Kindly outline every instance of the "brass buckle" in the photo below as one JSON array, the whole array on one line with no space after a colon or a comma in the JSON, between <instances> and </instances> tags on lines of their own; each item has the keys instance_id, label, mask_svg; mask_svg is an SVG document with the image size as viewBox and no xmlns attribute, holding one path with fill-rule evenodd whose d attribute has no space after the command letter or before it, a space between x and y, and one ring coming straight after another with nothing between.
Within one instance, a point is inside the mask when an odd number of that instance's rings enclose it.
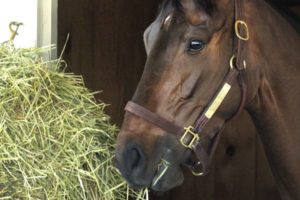
<instances>
[{"instance_id":1,"label":"brass buckle","mask_svg":"<svg viewBox=\"0 0 300 200\"><path fill-rule=\"evenodd\" d=\"M194 143L198 141L200 138L200 137L197 132L196 134L194 131L194 127L190 126L186 128L184 128L185 131L183 135L180 140L180 143L185 147L191 149L193 149L194 145ZM188 144L185 143L185 140L188 135L192 136L192 138Z\"/></svg>"},{"instance_id":2,"label":"brass buckle","mask_svg":"<svg viewBox=\"0 0 300 200\"><path fill-rule=\"evenodd\" d=\"M249 35L249 31L248 26L246 22L241 20L237 20L235 23L235 33L238 38L244 41L248 41L250 37ZM239 28L240 26L244 28L245 32L245 36L244 36L240 33Z\"/></svg>"}]
</instances>

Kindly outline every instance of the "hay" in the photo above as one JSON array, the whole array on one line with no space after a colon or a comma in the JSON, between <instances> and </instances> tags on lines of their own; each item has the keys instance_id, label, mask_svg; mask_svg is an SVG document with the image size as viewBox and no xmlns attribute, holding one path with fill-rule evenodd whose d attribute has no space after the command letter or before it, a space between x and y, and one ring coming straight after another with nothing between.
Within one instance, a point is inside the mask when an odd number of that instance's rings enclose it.
<instances>
[{"instance_id":1,"label":"hay","mask_svg":"<svg viewBox=\"0 0 300 200\"><path fill-rule=\"evenodd\" d=\"M157 168L157 172L159 173L157 177L155 178L154 179L152 184L153 184L154 187L162 178L164 176L171 165L171 163L166 160L162 159L161 158L161 162L159 164Z\"/></svg>"},{"instance_id":2,"label":"hay","mask_svg":"<svg viewBox=\"0 0 300 200\"><path fill-rule=\"evenodd\" d=\"M59 60L43 62L39 56L43 49L16 49L10 42L0 45L0 199L51 199L55 200L64 199L74 200L78 199L99 200L121 200L128 199L130 195L138 199L144 198L144 192L136 193L129 188L113 165L113 154L117 128L109 123L109 117L104 113L105 103L96 103L92 93L86 89L81 76L63 72L61 68L65 65L63 61Z\"/></svg>"}]
</instances>

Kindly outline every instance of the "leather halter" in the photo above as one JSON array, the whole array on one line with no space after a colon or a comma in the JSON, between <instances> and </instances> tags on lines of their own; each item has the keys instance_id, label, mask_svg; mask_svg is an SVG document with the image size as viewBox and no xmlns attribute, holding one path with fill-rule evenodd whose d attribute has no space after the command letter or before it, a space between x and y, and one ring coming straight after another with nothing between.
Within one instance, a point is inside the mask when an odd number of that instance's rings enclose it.
<instances>
[{"instance_id":1,"label":"leather halter","mask_svg":"<svg viewBox=\"0 0 300 200\"><path fill-rule=\"evenodd\" d=\"M202 131L218 109L231 89L234 82L238 80L242 93L241 101L238 109L234 116L235 117L240 114L244 107L246 99L246 87L244 77L244 72L246 68L246 62L241 58L244 51L243 45L245 41L249 40L248 25L241 19L242 8L241 4L243 0L235 0L235 21L234 25L235 35L233 39L233 55L229 64L230 68L222 84L208 105L200 115L193 126L185 127L181 127L138 104L131 101L126 104L125 110L147 121L171 134L175 135L183 146L194 152L199 162L194 163L194 165L190 167L193 174L199 176L207 174L212 158L220 139L220 132L201 135ZM205 148L205 145L203 145L208 143L208 152ZM201 167L201 171L196 173L196 169ZM225 121L233 119L231 118Z\"/></svg>"}]
</instances>

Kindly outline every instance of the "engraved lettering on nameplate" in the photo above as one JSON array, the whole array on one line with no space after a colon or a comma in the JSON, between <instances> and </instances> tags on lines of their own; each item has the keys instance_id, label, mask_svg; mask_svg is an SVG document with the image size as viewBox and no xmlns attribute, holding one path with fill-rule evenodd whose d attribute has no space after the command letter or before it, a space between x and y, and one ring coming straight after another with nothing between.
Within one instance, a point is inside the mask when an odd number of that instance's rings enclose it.
<instances>
[{"instance_id":1,"label":"engraved lettering on nameplate","mask_svg":"<svg viewBox=\"0 0 300 200\"><path fill-rule=\"evenodd\" d=\"M211 119L212 117L220 106L223 101L229 92L231 88L231 87L232 86L227 83L225 83L223 87L220 91L215 99L206 112L205 115L208 119Z\"/></svg>"}]
</instances>

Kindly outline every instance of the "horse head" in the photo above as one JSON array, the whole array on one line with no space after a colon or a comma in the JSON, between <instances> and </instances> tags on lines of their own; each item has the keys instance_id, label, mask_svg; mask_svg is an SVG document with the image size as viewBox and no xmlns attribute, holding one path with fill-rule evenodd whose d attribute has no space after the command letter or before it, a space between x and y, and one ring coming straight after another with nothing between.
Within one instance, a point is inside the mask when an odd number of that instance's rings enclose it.
<instances>
[{"instance_id":1,"label":"horse head","mask_svg":"<svg viewBox=\"0 0 300 200\"><path fill-rule=\"evenodd\" d=\"M140 116L133 112L127 112L124 119L118 139L116 152L117 166L122 174L131 185L138 187L150 187L155 190L164 191L179 185L183 182L182 166L190 166L194 159L191 151L182 142L168 129L162 129L164 122L174 124L180 127L188 127L194 124L204 112L209 120L203 130L201 130L201 135L214 135L221 130L225 122L233 116L238 110L242 100L242 91L237 76L231 77L230 91L223 88L224 79L233 68L235 60L233 56L235 41L234 26L235 22L234 1L226 0L167 0L162 5L158 16L155 20L146 30L144 34L144 41L148 57L141 80L133 97L132 101L141 107ZM154 121L163 125L158 126L150 120L146 120L142 116L144 111L157 116ZM200 148L207 149L211 145L209 141ZM213 116L208 116L207 112L213 112ZM216 103L221 95L222 101Z\"/></svg>"}]
</instances>

